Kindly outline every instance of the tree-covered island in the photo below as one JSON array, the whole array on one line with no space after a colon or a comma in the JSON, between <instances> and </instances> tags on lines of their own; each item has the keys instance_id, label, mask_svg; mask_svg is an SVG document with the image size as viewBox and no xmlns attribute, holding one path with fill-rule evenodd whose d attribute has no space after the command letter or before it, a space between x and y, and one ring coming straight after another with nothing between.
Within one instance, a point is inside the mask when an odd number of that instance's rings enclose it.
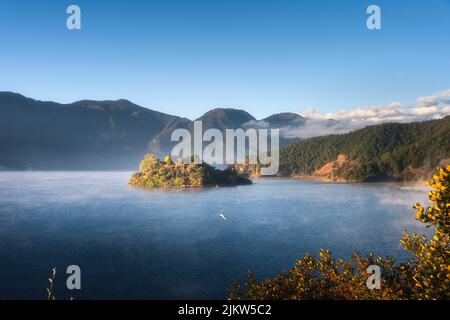
<instances>
[{"instance_id":1,"label":"tree-covered island","mask_svg":"<svg viewBox=\"0 0 450 320\"><path fill-rule=\"evenodd\" d=\"M155 156L150 154L145 156L141 162L139 168L139 172L132 174L129 185L148 188L195 187L223 186L244 185L250 184L253 182L244 175L239 173L235 168L231 167L224 170L217 169L205 163L197 164L193 162L188 164L180 163L174 163L170 156L165 156L162 162Z\"/></svg>"}]
</instances>

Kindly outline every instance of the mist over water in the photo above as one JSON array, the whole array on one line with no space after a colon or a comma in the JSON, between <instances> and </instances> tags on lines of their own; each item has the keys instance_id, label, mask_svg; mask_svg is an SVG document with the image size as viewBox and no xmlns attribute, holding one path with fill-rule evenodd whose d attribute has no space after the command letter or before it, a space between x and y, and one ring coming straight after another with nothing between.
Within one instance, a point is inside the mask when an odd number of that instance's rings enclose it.
<instances>
[{"instance_id":1,"label":"mist over water","mask_svg":"<svg viewBox=\"0 0 450 320\"><path fill-rule=\"evenodd\" d=\"M330 248L336 257L349 257L354 249L364 254L372 251L379 255L392 255L402 259L406 257L399 244L403 229L423 233L427 230L414 219L415 210L411 206L419 201L427 203L427 187L396 184L327 184L289 179L274 178L258 179L250 186L181 190L147 190L132 188L127 185L131 172L0 172L0 298L46 298L47 279L52 265L58 268L56 298L90 299L95 298L224 298L228 287L236 280L242 281L248 270L253 270L257 279L262 280L292 266L295 260L307 252L317 254L320 248ZM65 290L65 268L72 264L80 265L82 273L82 290L72 291Z\"/></svg>"}]
</instances>

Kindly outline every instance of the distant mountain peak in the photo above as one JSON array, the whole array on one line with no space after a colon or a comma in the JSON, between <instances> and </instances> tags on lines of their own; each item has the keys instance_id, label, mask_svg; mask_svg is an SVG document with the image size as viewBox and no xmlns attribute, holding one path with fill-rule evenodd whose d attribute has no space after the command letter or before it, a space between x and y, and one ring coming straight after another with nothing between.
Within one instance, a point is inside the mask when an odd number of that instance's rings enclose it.
<instances>
[{"instance_id":1,"label":"distant mountain peak","mask_svg":"<svg viewBox=\"0 0 450 320\"><path fill-rule=\"evenodd\" d=\"M84 108L97 111L123 111L135 113L144 112L152 112L161 114L160 112L138 105L128 100L124 99L117 100L81 100L71 103L72 106Z\"/></svg>"},{"instance_id":2,"label":"distant mountain peak","mask_svg":"<svg viewBox=\"0 0 450 320\"><path fill-rule=\"evenodd\" d=\"M17 93L9 91L0 91L0 96L3 97L10 97L23 98L27 98L24 95Z\"/></svg>"},{"instance_id":3,"label":"distant mountain peak","mask_svg":"<svg viewBox=\"0 0 450 320\"><path fill-rule=\"evenodd\" d=\"M202 116L198 119L210 117L240 117L247 118L250 120L255 120L255 118L250 114L244 110L240 109L228 108L215 108L207 112Z\"/></svg>"},{"instance_id":4,"label":"distant mountain peak","mask_svg":"<svg viewBox=\"0 0 450 320\"><path fill-rule=\"evenodd\" d=\"M0 101L4 103L14 101L12 102L23 101L38 101L31 98L29 98L21 94L13 92L7 91L0 91Z\"/></svg>"},{"instance_id":5,"label":"distant mountain peak","mask_svg":"<svg viewBox=\"0 0 450 320\"><path fill-rule=\"evenodd\" d=\"M282 113L277 113L263 119L263 121L271 122L282 121L292 121L305 119L304 117L298 114L289 112L284 112Z\"/></svg>"},{"instance_id":6,"label":"distant mountain peak","mask_svg":"<svg viewBox=\"0 0 450 320\"><path fill-rule=\"evenodd\" d=\"M215 108L205 113L205 114L196 120L202 120L204 128L238 128L243 124L247 122L255 119L252 115L247 112L243 110L230 108Z\"/></svg>"}]
</instances>

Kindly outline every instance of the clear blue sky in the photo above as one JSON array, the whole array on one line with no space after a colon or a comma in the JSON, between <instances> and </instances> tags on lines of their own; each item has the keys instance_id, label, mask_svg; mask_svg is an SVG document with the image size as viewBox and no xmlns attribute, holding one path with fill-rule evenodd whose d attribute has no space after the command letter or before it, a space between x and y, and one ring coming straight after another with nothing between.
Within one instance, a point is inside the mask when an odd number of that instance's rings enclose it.
<instances>
[{"instance_id":1,"label":"clear blue sky","mask_svg":"<svg viewBox=\"0 0 450 320\"><path fill-rule=\"evenodd\" d=\"M37 99L70 102L81 99L112 99L125 98L141 105L167 113L195 118L214 107L228 107L243 108L259 118L281 111L299 112L307 108L314 108L323 113L344 109L384 104L394 100L406 102L450 88L450 0L405 1L323 0L210 0L108 1L104 0L42 1L0 0L0 91L15 91ZM382 31L371 31L366 28L366 9L369 4L378 4L382 10ZM66 30L66 9L69 4L78 4L82 11L82 31Z\"/></svg>"}]
</instances>

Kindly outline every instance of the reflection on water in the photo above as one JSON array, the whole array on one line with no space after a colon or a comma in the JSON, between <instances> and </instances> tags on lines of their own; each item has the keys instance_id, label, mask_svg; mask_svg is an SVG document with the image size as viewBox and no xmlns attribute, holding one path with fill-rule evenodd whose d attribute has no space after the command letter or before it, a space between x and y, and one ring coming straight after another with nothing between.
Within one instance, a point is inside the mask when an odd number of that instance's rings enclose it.
<instances>
[{"instance_id":1,"label":"reflection on water","mask_svg":"<svg viewBox=\"0 0 450 320\"><path fill-rule=\"evenodd\" d=\"M426 202L426 189L405 187L397 184L327 184L285 179L258 179L252 186L183 190L146 190L131 188L126 184L131 173L85 172L1 172L0 180L0 298L44 298L50 266L57 266L59 279L56 292L56 297L95 298L225 298L227 289L234 280L242 280L248 270L253 270L258 279L263 279L289 267L306 252L315 253L322 247L330 248L335 255L346 258L355 250L365 253L372 251L380 255L394 255L401 258L406 257L398 244L403 230L425 232L424 228L414 220L413 204L419 201ZM82 272L82 290L78 292L65 291L65 267L72 264L80 265Z\"/></svg>"}]
</instances>

